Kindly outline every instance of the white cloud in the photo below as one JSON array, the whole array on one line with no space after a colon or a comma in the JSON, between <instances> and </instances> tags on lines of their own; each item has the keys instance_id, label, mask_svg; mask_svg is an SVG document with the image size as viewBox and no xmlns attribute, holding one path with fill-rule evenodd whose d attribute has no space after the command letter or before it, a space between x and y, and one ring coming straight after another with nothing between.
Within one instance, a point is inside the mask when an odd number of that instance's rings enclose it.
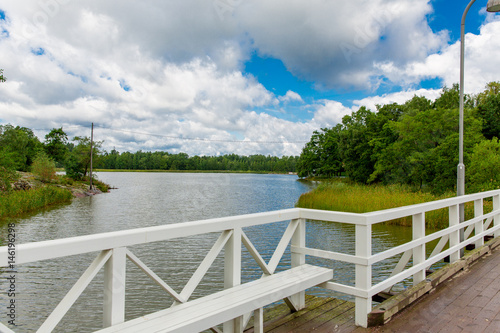
<instances>
[{"instance_id":1,"label":"white cloud","mask_svg":"<svg viewBox=\"0 0 500 333\"><path fill-rule=\"evenodd\" d=\"M500 49L500 41L497 37L500 33L500 20L494 20L490 18L480 29L480 34L476 35L471 33L466 34L465 39L465 89L466 93L478 93L484 90L485 85L489 82L494 81L498 81L498 72L492 69L500 68L500 57L497 56ZM392 82L404 85L414 85L425 79L440 78L446 86L450 87L454 84L459 82L460 68L460 40L443 48L441 52L432 54L420 60L401 66L397 65L393 62L379 63L375 65Z\"/></svg>"},{"instance_id":2,"label":"white cloud","mask_svg":"<svg viewBox=\"0 0 500 333\"><path fill-rule=\"evenodd\" d=\"M302 1L279 0L273 1L253 0L244 2L237 9L237 17L261 54L281 59L289 70L296 75L314 81L326 87L340 86L347 87L375 88L377 81L373 79L382 74L373 67L373 63L388 59L400 65L424 57L445 45L448 38L446 32L434 34L428 26L426 16L433 11L428 0L369 0L335 1L326 2L321 0Z\"/></svg>"},{"instance_id":3,"label":"white cloud","mask_svg":"<svg viewBox=\"0 0 500 333\"><path fill-rule=\"evenodd\" d=\"M432 10L429 0L363 0L341 1L258 0L228 1L225 7L216 6L221 2L201 0L166 1L162 0L130 1L23 0L5 2L0 6L7 18L0 21L1 66L9 80L0 85L0 123L11 123L36 129L41 138L52 128L62 126L71 135L88 135L91 121L95 123L97 139L105 141L104 148L125 151L168 149L173 152L183 151L192 154L216 155L222 153L296 155L316 128L336 125L345 116L361 105L373 106L393 101L401 103L418 93L432 98L437 91L415 91L410 89L423 79L439 77L449 86L458 81L458 44L447 45L447 32L432 33L425 18ZM405 86L406 91L358 100L350 108L337 101L323 99L308 105L302 92L290 90L283 96L277 96L253 77L242 72L244 63L254 52L282 60L290 72L299 78L312 81L318 88L337 88L341 91L355 87L373 91L383 82ZM500 58L494 57L499 46L500 23L489 15L480 35L467 35L467 90L483 89L485 82L498 79L493 68L500 68ZM295 121L291 109L309 114Z\"/></svg>"},{"instance_id":4,"label":"white cloud","mask_svg":"<svg viewBox=\"0 0 500 333\"><path fill-rule=\"evenodd\" d=\"M279 99L281 101L286 103L291 102L299 102L303 103L304 102L301 96L297 93L293 91L289 90L288 90L286 94L284 96L280 96Z\"/></svg>"},{"instance_id":5,"label":"white cloud","mask_svg":"<svg viewBox=\"0 0 500 333\"><path fill-rule=\"evenodd\" d=\"M320 105L318 105L317 109L314 114L312 122L316 127L316 129L326 127L332 127L341 122L343 117L352 113L353 109L346 107L339 102L328 100L322 100Z\"/></svg>"},{"instance_id":6,"label":"white cloud","mask_svg":"<svg viewBox=\"0 0 500 333\"><path fill-rule=\"evenodd\" d=\"M360 100L356 100L352 103L358 108L364 106L368 109L372 111L377 111L377 105L381 105L380 106L393 103L402 104L411 99L415 96L422 96L432 101L438 98L442 94L442 89L420 89L418 90L411 90L392 93L379 96L375 96L364 98Z\"/></svg>"}]
</instances>

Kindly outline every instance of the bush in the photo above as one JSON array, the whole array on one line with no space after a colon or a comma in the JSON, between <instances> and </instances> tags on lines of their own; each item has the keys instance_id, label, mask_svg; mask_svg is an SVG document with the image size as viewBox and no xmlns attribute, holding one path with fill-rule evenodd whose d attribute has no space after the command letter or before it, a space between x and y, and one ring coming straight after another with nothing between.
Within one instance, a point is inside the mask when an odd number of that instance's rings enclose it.
<instances>
[{"instance_id":1,"label":"bush","mask_svg":"<svg viewBox=\"0 0 500 333\"><path fill-rule=\"evenodd\" d=\"M82 163L77 159L75 155L71 154L67 157L65 164L65 169L67 177L71 178L75 180L82 180L84 176L83 167Z\"/></svg>"},{"instance_id":2,"label":"bush","mask_svg":"<svg viewBox=\"0 0 500 333\"><path fill-rule=\"evenodd\" d=\"M492 190L500 188L500 144L498 138L493 138L491 141L487 140L480 143L475 146L471 157L471 162L469 168L465 170L468 177L467 188L467 192L472 193Z\"/></svg>"},{"instance_id":3,"label":"bush","mask_svg":"<svg viewBox=\"0 0 500 333\"><path fill-rule=\"evenodd\" d=\"M47 156L45 152L41 151L36 156L32 165L32 173L41 181L46 183L50 182L56 178L56 171L55 162Z\"/></svg>"}]
</instances>

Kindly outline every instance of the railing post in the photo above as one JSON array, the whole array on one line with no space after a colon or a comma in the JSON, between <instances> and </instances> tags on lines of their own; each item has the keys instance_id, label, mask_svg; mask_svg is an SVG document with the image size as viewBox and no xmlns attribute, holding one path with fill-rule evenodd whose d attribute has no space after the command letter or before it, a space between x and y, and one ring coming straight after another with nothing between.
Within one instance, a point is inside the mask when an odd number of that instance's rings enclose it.
<instances>
[{"instance_id":1,"label":"railing post","mask_svg":"<svg viewBox=\"0 0 500 333\"><path fill-rule=\"evenodd\" d=\"M371 256L372 240L371 229L372 229L371 225L356 225L355 230L355 253L357 257L368 258ZM357 296L355 299L355 324L366 328L368 324L368 315L371 311L371 307L372 301L371 297L366 298ZM355 287L367 291L371 290L372 278L372 270L371 265L355 264Z\"/></svg>"},{"instance_id":2,"label":"railing post","mask_svg":"<svg viewBox=\"0 0 500 333\"><path fill-rule=\"evenodd\" d=\"M224 288L230 288L241 284L241 255L242 241L241 243L242 232L241 228L235 228L232 235L225 246L224 279ZM243 317L238 317L223 324L223 332L228 333L243 332Z\"/></svg>"},{"instance_id":3,"label":"railing post","mask_svg":"<svg viewBox=\"0 0 500 333\"><path fill-rule=\"evenodd\" d=\"M455 226L460 224L460 222L459 205L454 205L449 207L449 225L450 227ZM449 236L449 244L450 248L459 244L460 242L460 232L458 229L457 231L451 232ZM460 258L460 250L458 250L458 251L451 254L450 257L450 263L457 262Z\"/></svg>"},{"instance_id":4,"label":"railing post","mask_svg":"<svg viewBox=\"0 0 500 333\"><path fill-rule=\"evenodd\" d=\"M112 250L112 254L104 266L104 292L103 315L103 326L104 328L124 322L125 316L125 292L126 270L126 248L116 248Z\"/></svg>"},{"instance_id":5,"label":"railing post","mask_svg":"<svg viewBox=\"0 0 500 333\"><path fill-rule=\"evenodd\" d=\"M481 199L475 200L474 203L474 216L477 217L481 216L484 214L483 209L483 202L482 197ZM484 220L483 219L475 223L475 235L477 235L483 232L484 230L484 223L483 225ZM480 239L475 242L475 247L478 248L482 247L484 244L484 237L481 237Z\"/></svg>"},{"instance_id":6,"label":"railing post","mask_svg":"<svg viewBox=\"0 0 500 333\"><path fill-rule=\"evenodd\" d=\"M413 240L416 240L425 237L425 213L420 213L412 216L412 222ZM425 261L425 244L423 244L418 246L413 249L413 267ZM420 271L419 271L413 275L413 285L416 285L422 281L424 281L426 277L426 269L424 268Z\"/></svg>"},{"instance_id":7,"label":"railing post","mask_svg":"<svg viewBox=\"0 0 500 333\"><path fill-rule=\"evenodd\" d=\"M496 195L492 197L493 201L493 210L496 211L500 209L500 195ZM494 226L500 225L500 214L498 214L494 216ZM500 236L500 230L498 230L494 232L494 236L495 238Z\"/></svg>"},{"instance_id":8,"label":"railing post","mask_svg":"<svg viewBox=\"0 0 500 333\"><path fill-rule=\"evenodd\" d=\"M295 231L291 241L291 245L304 248L306 244L306 224L305 219L299 219L297 228ZM303 309L305 306L305 291L301 291L300 293L295 294L290 297L294 304L298 309ZM291 257L291 264L292 268L300 266L305 264L306 260L305 259L305 255L292 252Z\"/></svg>"}]
</instances>

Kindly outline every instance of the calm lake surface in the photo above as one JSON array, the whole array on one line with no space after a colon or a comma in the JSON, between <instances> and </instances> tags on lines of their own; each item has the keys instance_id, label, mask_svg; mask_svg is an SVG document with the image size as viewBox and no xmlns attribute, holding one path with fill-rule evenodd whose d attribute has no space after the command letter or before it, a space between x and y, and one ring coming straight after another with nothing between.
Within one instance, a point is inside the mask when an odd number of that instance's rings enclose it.
<instances>
[{"instance_id":1,"label":"calm lake surface","mask_svg":"<svg viewBox=\"0 0 500 333\"><path fill-rule=\"evenodd\" d=\"M16 223L17 244L106 232L161 225L212 218L292 208L301 194L312 189L314 184L297 181L297 176L286 175L177 173L98 173L99 179L118 188L106 194L76 199L71 204L58 207L32 216L4 221L0 226L0 238L5 241L7 232L7 223ZM16 332L35 332L98 254L97 253L67 257L17 266L16 285ZM191 238L128 248L179 293L219 235L210 234ZM126 318L131 319L170 306L172 299L133 264L127 262ZM91 332L102 327L102 305L103 275L101 271L60 323L55 332ZM354 254L354 227L333 223L316 222L307 224L307 246ZM284 222L244 230L266 261L270 258L286 226ZM377 226L374 230L373 245L375 253L411 239L411 228ZM192 297L199 297L222 287L223 260L221 254ZM353 285L355 267L337 262L317 260L308 262L335 268L335 281ZM262 274L248 254L244 251L242 280L255 279ZM5 272L1 272L0 322L6 324L7 285ZM389 274L394 265L393 260L388 260L374 269L374 282ZM290 262L289 252L282 261L283 266ZM319 289L313 293L324 294Z\"/></svg>"}]
</instances>

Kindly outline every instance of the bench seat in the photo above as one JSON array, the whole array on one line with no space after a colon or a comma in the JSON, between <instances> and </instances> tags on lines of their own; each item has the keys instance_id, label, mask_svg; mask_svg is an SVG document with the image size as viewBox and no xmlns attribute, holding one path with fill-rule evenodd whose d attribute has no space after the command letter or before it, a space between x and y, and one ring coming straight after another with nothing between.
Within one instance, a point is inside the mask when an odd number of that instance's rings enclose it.
<instances>
[{"instance_id":1,"label":"bench seat","mask_svg":"<svg viewBox=\"0 0 500 333\"><path fill-rule=\"evenodd\" d=\"M217 292L213 294L150 314L119 324L97 331L101 333L119 332L123 333L150 332L182 332L191 333L205 330L285 298L332 279L334 272L330 269L306 264L288 270L264 277L260 279Z\"/></svg>"}]
</instances>

